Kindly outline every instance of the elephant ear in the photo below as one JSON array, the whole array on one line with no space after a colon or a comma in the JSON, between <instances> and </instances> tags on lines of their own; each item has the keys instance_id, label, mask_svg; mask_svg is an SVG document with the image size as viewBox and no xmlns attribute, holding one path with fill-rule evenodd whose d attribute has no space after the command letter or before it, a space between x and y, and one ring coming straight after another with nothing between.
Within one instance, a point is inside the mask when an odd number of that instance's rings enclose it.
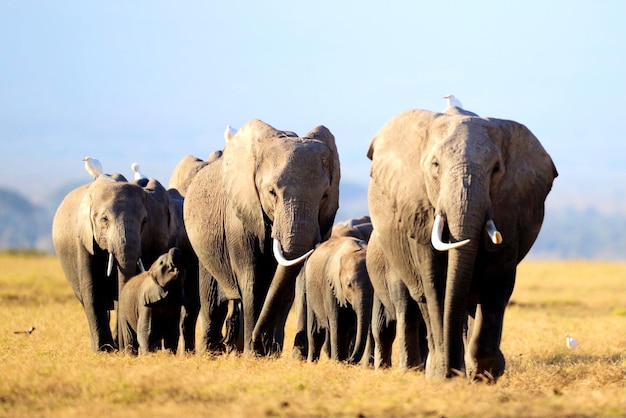
<instances>
[{"instance_id":1,"label":"elephant ear","mask_svg":"<svg viewBox=\"0 0 626 418\"><path fill-rule=\"evenodd\" d=\"M349 254L355 250L351 248L352 238L348 237L337 238L341 243L332 251L332 255L328 262L325 276L328 284L331 288L336 299L341 307L347 307L347 299L344 290L346 275L349 274L348 270L351 256Z\"/></svg>"},{"instance_id":2,"label":"elephant ear","mask_svg":"<svg viewBox=\"0 0 626 418\"><path fill-rule=\"evenodd\" d=\"M495 221L506 240L506 228L512 225L512 219L521 219L525 226L530 219L535 225L540 225L543 219L544 203L547 196L558 173L552 160L539 141L526 126L513 121L493 119L487 119L497 127L489 130L491 138L500 143L504 173L497 187L492 192L492 202ZM532 242L522 244L524 251L530 248ZM513 195L517 199L510 199Z\"/></svg>"},{"instance_id":3,"label":"elephant ear","mask_svg":"<svg viewBox=\"0 0 626 418\"><path fill-rule=\"evenodd\" d=\"M149 307L153 305L158 303L167 297L168 292L160 286L156 280L152 275L148 274L147 283L144 288L143 295L143 306Z\"/></svg>"},{"instance_id":4,"label":"elephant ear","mask_svg":"<svg viewBox=\"0 0 626 418\"><path fill-rule=\"evenodd\" d=\"M91 185L87 190L81 201L76 215L77 229L78 237L84 248L92 255L94 255L94 244L93 223L91 217L92 202L91 191Z\"/></svg>"},{"instance_id":5,"label":"elephant ear","mask_svg":"<svg viewBox=\"0 0 626 418\"><path fill-rule=\"evenodd\" d=\"M331 157L323 162L327 169L329 175L330 185L330 191L327 200L327 204L322 207L319 215L320 223L320 233L323 240L328 239L331 234L335 216L339 206L340 163L334 135L324 125L319 125L306 134L304 138L309 138L317 140L325 144L330 151Z\"/></svg>"},{"instance_id":6,"label":"elephant ear","mask_svg":"<svg viewBox=\"0 0 626 418\"><path fill-rule=\"evenodd\" d=\"M223 153L224 186L228 201L235 211L237 216L248 230L262 240L265 240L265 225L262 208L255 182L258 158L265 144L282 133L264 122L256 119L244 124L226 144Z\"/></svg>"}]
</instances>

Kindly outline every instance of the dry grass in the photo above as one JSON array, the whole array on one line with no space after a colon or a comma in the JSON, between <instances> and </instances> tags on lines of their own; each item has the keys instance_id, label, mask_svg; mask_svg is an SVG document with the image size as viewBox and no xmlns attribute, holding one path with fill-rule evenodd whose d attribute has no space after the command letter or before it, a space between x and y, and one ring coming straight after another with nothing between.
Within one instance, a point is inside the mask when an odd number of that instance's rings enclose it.
<instances>
[{"instance_id":1,"label":"dry grass","mask_svg":"<svg viewBox=\"0 0 626 418\"><path fill-rule=\"evenodd\" d=\"M82 310L54 257L15 255L0 255L0 362L3 376L0 382L0 416L325 416L542 417L626 416L626 263L568 262L525 262L520 266L516 288L506 316L502 347L508 362L506 373L496 385L470 384L460 378L449 382L429 382L419 372L375 371L325 361L312 365L291 360L289 342L284 357L277 359L260 359L237 356L174 356L163 353L136 358L120 354L97 354L90 351L87 323ZM566 350L564 336L567 331L581 344L577 350ZM32 334L14 334L31 326L37 327ZM293 326L290 322L287 341L292 341Z\"/></svg>"}]
</instances>

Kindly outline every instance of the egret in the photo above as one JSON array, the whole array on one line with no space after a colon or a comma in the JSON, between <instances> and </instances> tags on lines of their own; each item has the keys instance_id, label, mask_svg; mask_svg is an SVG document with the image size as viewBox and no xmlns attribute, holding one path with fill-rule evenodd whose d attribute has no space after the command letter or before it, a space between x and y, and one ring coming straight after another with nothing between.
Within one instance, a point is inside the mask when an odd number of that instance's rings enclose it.
<instances>
[{"instance_id":1,"label":"egret","mask_svg":"<svg viewBox=\"0 0 626 418\"><path fill-rule=\"evenodd\" d=\"M449 94L445 96L442 97L447 100L447 103L448 107L453 106L453 107L457 107L461 109L463 108L462 104L453 94Z\"/></svg>"},{"instance_id":2,"label":"egret","mask_svg":"<svg viewBox=\"0 0 626 418\"><path fill-rule=\"evenodd\" d=\"M228 142L235 134L235 132L231 126L232 125L227 125L225 130L224 133L225 140Z\"/></svg>"},{"instance_id":3,"label":"egret","mask_svg":"<svg viewBox=\"0 0 626 418\"><path fill-rule=\"evenodd\" d=\"M134 179L137 180L148 178L140 172L138 163L134 162L131 165L131 169L134 173Z\"/></svg>"},{"instance_id":4,"label":"egret","mask_svg":"<svg viewBox=\"0 0 626 418\"><path fill-rule=\"evenodd\" d=\"M83 160L85 164L85 168L90 175L94 177L95 180L99 175L103 174L102 166L100 162L96 159L90 156L86 156Z\"/></svg>"},{"instance_id":5,"label":"egret","mask_svg":"<svg viewBox=\"0 0 626 418\"><path fill-rule=\"evenodd\" d=\"M569 335L569 333L568 333L564 336L566 336L566 345L568 349L574 349L578 347L578 344L576 340Z\"/></svg>"}]
</instances>

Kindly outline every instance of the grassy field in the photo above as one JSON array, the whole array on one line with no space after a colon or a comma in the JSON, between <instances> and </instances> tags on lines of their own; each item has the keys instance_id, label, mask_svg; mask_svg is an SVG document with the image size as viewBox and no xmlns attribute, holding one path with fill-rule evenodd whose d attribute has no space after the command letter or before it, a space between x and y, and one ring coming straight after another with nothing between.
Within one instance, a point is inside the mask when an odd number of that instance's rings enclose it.
<instances>
[{"instance_id":1,"label":"grassy field","mask_svg":"<svg viewBox=\"0 0 626 418\"><path fill-rule=\"evenodd\" d=\"M461 378L446 382L427 381L420 372L391 370L377 371L331 363L324 359L317 364L300 363L290 359L293 323L289 322L286 350L282 358L260 359L234 355L221 357L173 355L162 353L137 358L117 353L109 354L91 353L86 318L63 275L56 257L2 254L0 258L0 416L108 416L199 416L319 416L386 417L407 416L446 417L597 417L626 416L626 263L576 262L525 262L520 265L516 288L506 314L502 347L507 359L506 373L495 385L471 384ZM567 350L564 333L570 333L579 343L577 350ZM36 329L31 334L14 332L28 330L33 325Z\"/></svg>"}]
</instances>

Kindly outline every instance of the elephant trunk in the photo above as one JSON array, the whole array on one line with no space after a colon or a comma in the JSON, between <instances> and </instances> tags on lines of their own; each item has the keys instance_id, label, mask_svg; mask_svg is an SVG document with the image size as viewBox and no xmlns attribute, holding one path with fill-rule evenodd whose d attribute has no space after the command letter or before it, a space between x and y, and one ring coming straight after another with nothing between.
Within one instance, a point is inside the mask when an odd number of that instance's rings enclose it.
<instances>
[{"instance_id":1,"label":"elephant trunk","mask_svg":"<svg viewBox=\"0 0 626 418\"><path fill-rule=\"evenodd\" d=\"M491 221L491 202L489 198L489 183L487 177L481 174L481 168L470 165L464 165L456 168L448 193L442 194L449 199L440 202L439 213L443 213L447 220L450 242L455 243L463 242L462 246L449 249L447 275L443 311L443 364L441 369L447 378L465 371L463 334L467 319L467 301L473 276L475 262L482 235L486 228L493 243L501 243L503 239Z\"/></svg>"},{"instance_id":2,"label":"elephant trunk","mask_svg":"<svg viewBox=\"0 0 626 418\"><path fill-rule=\"evenodd\" d=\"M261 311L253 332L252 340L256 353L265 352L266 348L262 346L263 337L273 331L279 314L286 304L292 305L295 294L295 282L304 261L312 252L315 246L321 241L319 229L317 206L304 202L289 200L284 203L282 209L276 213L273 225L272 235L273 239L272 247L279 264L273 277Z\"/></svg>"},{"instance_id":3,"label":"elephant trunk","mask_svg":"<svg viewBox=\"0 0 626 418\"><path fill-rule=\"evenodd\" d=\"M366 346L371 324L372 315L373 299L371 296L364 296L360 300L358 304L352 306L355 311L357 320L357 325L354 348L348 360L348 363L355 364L361 360ZM373 289L369 291L373 294Z\"/></svg>"},{"instance_id":4,"label":"elephant trunk","mask_svg":"<svg viewBox=\"0 0 626 418\"><path fill-rule=\"evenodd\" d=\"M269 348L264 346L264 336L272 333L275 326L278 314L288 303L289 307L293 302L295 295L295 281L301 269L301 263L295 265L287 266L279 265L272 280L261 311L258 319L253 331L252 340L253 346L256 353L266 353Z\"/></svg>"}]
</instances>

